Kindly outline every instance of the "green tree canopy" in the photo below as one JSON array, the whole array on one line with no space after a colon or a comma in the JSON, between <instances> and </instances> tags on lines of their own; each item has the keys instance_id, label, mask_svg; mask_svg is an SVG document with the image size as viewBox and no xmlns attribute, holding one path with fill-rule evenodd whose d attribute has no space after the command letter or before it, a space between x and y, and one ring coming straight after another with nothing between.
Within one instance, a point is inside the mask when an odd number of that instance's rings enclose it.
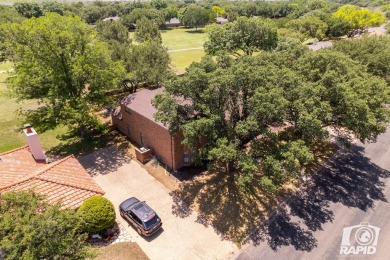
<instances>
[{"instance_id":1,"label":"green tree canopy","mask_svg":"<svg viewBox=\"0 0 390 260\"><path fill-rule=\"evenodd\" d=\"M19 14L24 17L29 18L35 17L39 17L43 15L43 12L40 6L36 3L20 2L22 3L15 3L14 7Z\"/></svg>"},{"instance_id":2,"label":"green tree canopy","mask_svg":"<svg viewBox=\"0 0 390 260\"><path fill-rule=\"evenodd\" d=\"M214 16L211 10L208 10L202 7L195 5L190 5L184 12L180 18L180 20L185 26L190 27L195 27L197 31L198 27L200 27L204 26L209 23L214 19Z\"/></svg>"},{"instance_id":3,"label":"green tree canopy","mask_svg":"<svg viewBox=\"0 0 390 260\"><path fill-rule=\"evenodd\" d=\"M327 24L318 18L313 16L305 16L305 17L297 19L292 20L286 24L286 28L288 28L301 33L305 35L308 38L316 38L320 40L324 39L325 38L325 34L328 28Z\"/></svg>"},{"instance_id":4,"label":"green tree canopy","mask_svg":"<svg viewBox=\"0 0 390 260\"><path fill-rule=\"evenodd\" d=\"M129 43L130 41L127 28L120 22L118 21L99 21L96 25L96 29L100 37L105 40L109 41L114 40L120 43Z\"/></svg>"},{"instance_id":5,"label":"green tree canopy","mask_svg":"<svg viewBox=\"0 0 390 260\"><path fill-rule=\"evenodd\" d=\"M119 21L98 21L96 25L96 29L98 33L98 37L103 41L107 42L109 48L111 52L111 56L113 61L118 61L122 62L125 66L126 72L128 73L132 70L129 66L129 60L131 44L132 42L128 34L128 29Z\"/></svg>"},{"instance_id":6,"label":"green tree canopy","mask_svg":"<svg viewBox=\"0 0 390 260\"><path fill-rule=\"evenodd\" d=\"M42 104L37 110L29 110L29 120L33 121L36 126L43 130L54 127L59 124L67 125L84 133L87 128L98 124L92 112L95 106L103 105L110 101L106 95L106 91L117 87L117 80L123 77L123 68L120 63L112 61L106 44L97 40L95 32L79 18L62 16L56 13L48 13L43 17L26 20L21 24L6 24L3 28L6 33L6 40L14 54L15 64L15 75L11 81L14 92L21 99L38 99Z\"/></svg>"},{"instance_id":7,"label":"green tree canopy","mask_svg":"<svg viewBox=\"0 0 390 260\"><path fill-rule=\"evenodd\" d=\"M80 219L74 210L60 210L60 204L49 204L45 202L41 196L30 192L23 191L21 192L9 192L3 195L0 194L0 247L4 254L4 259L84 259L90 256L89 249L85 243L86 235L80 232Z\"/></svg>"},{"instance_id":8,"label":"green tree canopy","mask_svg":"<svg viewBox=\"0 0 390 260\"><path fill-rule=\"evenodd\" d=\"M60 2L56 2L52 1L54 2L43 2L41 7L44 13L55 12L61 15L65 14L64 13L64 8L63 4L59 3Z\"/></svg>"},{"instance_id":9,"label":"green tree canopy","mask_svg":"<svg viewBox=\"0 0 390 260\"><path fill-rule=\"evenodd\" d=\"M170 62L170 58L166 48L157 42L151 41L153 42L145 42L141 44L132 46L129 61L129 66L131 69L132 78L135 79L137 84L141 83L145 83L153 85L160 85L164 79L168 78L172 73L169 67Z\"/></svg>"},{"instance_id":10,"label":"green tree canopy","mask_svg":"<svg viewBox=\"0 0 390 260\"><path fill-rule=\"evenodd\" d=\"M93 24L97 22L99 20L104 19L107 15L107 14L106 10L98 6L92 5L86 5L88 6L84 6L82 10L81 17L89 24Z\"/></svg>"},{"instance_id":11,"label":"green tree canopy","mask_svg":"<svg viewBox=\"0 0 390 260\"><path fill-rule=\"evenodd\" d=\"M254 52L262 50L270 50L276 47L277 43L277 33L276 29L271 21L258 18L259 19L240 17L237 21L220 26L215 25L208 28L208 38L204 45L207 54L214 55L220 52L226 52L231 53L237 56L241 55L240 51L247 55L252 55Z\"/></svg>"},{"instance_id":12,"label":"green tree canopy","mask_svg":"<svg viewBox=\"0 0 390 260\"><path fill-rule=\"evenodd\" d=\"M355 60L366 66L368 71L372 73L385 79L390 86L390 38L383 36L366 36L361 38L355 39L351 41L341 41L336 43L334 47L335 50L340 51L346 54Z\"/></svg>"},{"instance_id":13,"label":"green tree canopy","mask_svg":"<svg viewBox=\"0 0 390 260\"><path fill-rule=\"evenodd\" d=\"M362 141L374 141L379 134L384 132L389 121L389 112L383 105L389 101L389 87L383 80L366 72L365 68L344 54L327 50L315 52L299 50L291 43L273 53L263 52L255 56L244 56L236 60L228 56L220 57L215 61L207 55L201 62L191 64L184 76L173 79L166 87L164 93L156 96L153 102L158 111L154 118L168 125L172 135L182 132L184 136L183 144L197 151L197 162L207 161L211 169L236 173L238 183L247 184L260 176L258 181L272 190L289 179L300 176L302 168L313 160L313 154L309 146L318 141L325 141L330 127L337 131L352 133ZM284 126L277 134L272 132L271 126Z\"/></svg>"},{"instance_id":14,"label":"green tree canopy","mask_svg":"<svg viewBox=\"0 0 390 260\"><path fill-rule=\"evenodd\" d=\"M136 41L140 42L140 43L149 41L153 41L157 42L161 44L162 40L161 35L158 29L158 26L151 20L145 17L142 17L141 19L137 21L137 25L136 30L134 36Z\"/></svg>"},{"instance_id":15,"label":"green tree canopy","mask_svg":"<svg viewBox=\"0 0 390 260\"><path fill-rule=\"evenodd\" d=\"M148 18L148 19L153 21L154 23L160 27L164 27L165 25L165 16L163 12L155 9L153 8L135 8L135 9L131 11L131 13L126 15L123 17L123 21L124 25L130 28L130 24L135 24L144 17Z\"/></svg>"}]
</instances>

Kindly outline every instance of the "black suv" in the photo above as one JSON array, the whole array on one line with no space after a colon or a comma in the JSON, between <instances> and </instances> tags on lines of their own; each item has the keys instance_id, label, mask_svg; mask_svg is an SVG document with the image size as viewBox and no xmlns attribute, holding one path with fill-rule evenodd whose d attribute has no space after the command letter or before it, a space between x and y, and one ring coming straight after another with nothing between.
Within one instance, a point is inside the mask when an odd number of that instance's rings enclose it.
<instances>
[{"instance_id":1,"label":"black suv","mask_svg":"<svg viewBox=\"0 0 390 260\"><path fill-rule=\"evenodd\" d=\"M139 201L137 198L133 197L122 202L119 207L120 215L126 220L131 223L140 235L146 236L150 236L156 232L161 228L162 224L161 220L157 214L144 202Z\"/></svg>"}]
</instances>

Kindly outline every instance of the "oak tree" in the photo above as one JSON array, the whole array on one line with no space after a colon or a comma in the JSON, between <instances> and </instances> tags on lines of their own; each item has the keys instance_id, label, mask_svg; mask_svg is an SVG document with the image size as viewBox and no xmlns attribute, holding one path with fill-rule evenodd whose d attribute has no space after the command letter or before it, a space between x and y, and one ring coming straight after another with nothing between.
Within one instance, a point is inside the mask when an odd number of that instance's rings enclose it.
<instances>
[{"instance_id":1,"label":"oak tree","mask_svg":"<svg viewBox=\"0 0 390 260\"><path fill-rule=\"evenodd\" d=\"M112 61L106 44L96 39L96 32L77 17L60 16L56 13L49 13L42 17L26 20L20 24L6 24L3 28L6 34L6 40L14 54L15 64L15 75L11 80L12 87L16 95L21 99L38 99L41 105L36 110L28 110L29 118L39 128L43 130L52 128L60 124L69 126L84 135L89 128L96 126L98 122L92 112L95 108L110 102L105 93L109 90L117 87L118 79L122 79L124 71L121 63Z\"/></svg>"},{"instance_id":2,"label":"oak tree","mask_svg":"<svg viewBox=\"0 0 390 260\"><path fill-rule=\"evenodd\" d=\"M277 43L277 32L275 27L271 21L269 20L258 18L252 18L240 17L235 22L226 24L222 26L214 25L207 29L208 38L204 45L207 54L214 55L220 52L227 52L237 56L241 56L240 51L247 55L252 55L254 52L262 50L270 50L276 47Z\"/></svg>"}]
</instances>

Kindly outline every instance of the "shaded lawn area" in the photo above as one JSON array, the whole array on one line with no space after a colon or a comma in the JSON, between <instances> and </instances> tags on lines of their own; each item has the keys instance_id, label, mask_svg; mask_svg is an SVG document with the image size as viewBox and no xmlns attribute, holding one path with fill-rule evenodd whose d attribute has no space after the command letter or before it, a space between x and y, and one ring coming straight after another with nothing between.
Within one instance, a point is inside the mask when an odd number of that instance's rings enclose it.
<instances>
[{"instance_id":1,"label":"shaded lawn area","mask_svg":"<svg viewBox=\"0 0 390 260\"><path fill-rule=\"evenodd\" d=\"M147 260L149 259L145 253L142 250L137 243L131 242L124 242L102 247L97 250L97 254L96 258L93 259L98 260L108 260L106 259L115 260L132 259L143 260Z\"/></svg>"},{"instance_id":2,"label":"shaded lawn area","mask_svg":"<svg viewBox=\"0 0 390 260\"><path fill-rule=\"evenodd\" d=\"M9 94L6 83L6 79L12 74L5 72L0 74L0 153L8 151L28 144L22 130L25 118L19 114L19 109L28 109L35 108L38 103L34 100L30 100L17 103L17 100ZM90 136L89 138L83 139L78 136L69 136L69 128L62 126L56 128L42 133L38 132L40 140L44 150L50 155L54 155L63 157L71 154L80 155L87 153L101 147L117 142L121 138L114 134ZM0 70L9 70L13 68L13 64L9 62L0 63Z\"/></svg>"},{"instance_id":3,"label":"shaded lawn area","mask_svg":"<svg viewBox=\"0 0 390 260\"><path fill-rule=\"evenodd\" d=\"M174 214L180 217L185 217L189 215L193 209L199 213L198 221L206 226L211 225L222 238L233 241L239 246L256 228L261 222L265 220L276 210L276 206L292 194L299 185L297 180L282 186L278 195L267 193L258 183L253 182L254 192L250 194L242 191L236 183L234 175L230 174L204 171L201 175L196 176L191 180L183 181L181 186L178 190L171 192L174 203L172 210ZM333 155L333 146L324 144L322 145L317 145L315 155L315 162L308 168L307 172L313 174L321 165L325 161Z\"/></svg>"},{"instance_id":4,"label":"shaded lawn area","mask_svg":"<svg viewBox=\"0 0 390 260\"><path fill-rule=\"evenodd\" d=\"M19 110L33 108L37 106L37 102L33 100L24 101L17 104L17 100L10 95L6 84L6 80L11 74L6 72L4 73L0 73L0 142L0 153L14 149L28 144L22 131L23 123L25 118L19 114ZM61 140L60 136L66 134L69 130L65 127L58 127L54 129L38 134L43 147L47 151L65 143L65 141ZM0 70L10 70L14 66L9 62L4 63L0 63Z\"/></svg>"}]
</instances>

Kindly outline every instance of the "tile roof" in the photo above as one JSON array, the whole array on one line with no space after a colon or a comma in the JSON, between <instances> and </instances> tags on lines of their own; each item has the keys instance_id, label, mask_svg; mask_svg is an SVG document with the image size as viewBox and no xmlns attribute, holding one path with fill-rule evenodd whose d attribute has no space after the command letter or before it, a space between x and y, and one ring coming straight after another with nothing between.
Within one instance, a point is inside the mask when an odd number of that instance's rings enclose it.
<instances>
[{"instance_id":1,"label":"tile roof","mask_svg":"<svg viewBox=\"0 0 390 260\"><path fill-rule=\"evenodd\" d=\"M100 187L89 175L74 156L72 155L51 164L36 163L29 150L28 145L14 150L0 154L0 192L27 190L31 189L38 193L46 196L47 200L51 203L61 201L63 208L76 208L80 206L86 198L96 195L103 195L104 191Z\"/></svg>"}]
</instances>

